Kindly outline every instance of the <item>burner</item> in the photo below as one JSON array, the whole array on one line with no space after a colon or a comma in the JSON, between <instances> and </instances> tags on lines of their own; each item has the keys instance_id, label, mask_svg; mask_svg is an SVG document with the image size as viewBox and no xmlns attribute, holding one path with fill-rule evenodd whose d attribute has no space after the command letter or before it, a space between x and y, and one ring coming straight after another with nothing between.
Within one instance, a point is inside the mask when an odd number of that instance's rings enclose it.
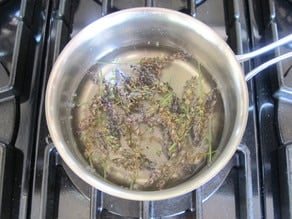
<instances>
[{"instance_id":1,"label":"burner","mask_svg":"<svg viewBox=\"0 0 292 219\"><path fill-rule=\"evenodd\" d=\"M8 71L4 66L1 61L0 63L0 90L3 87L7 86L9 81L10 76Z\"/></svg>"},{"instance_id":2,"label":"burner","mask_svg":"<svg viewBox=\"0 0 292 219\"><path fill-rule=\"evenodd\" d=\"M17 21L16 17L16 13L19 8L19 3L18 3L14 1L7 2L3 1L2 6L0 1L0 13L1 17L0 22L0 91L8 87L11 79L11 74L12 56L15 44L16 32L18 22ZM8 4L3 4L6 3Z\"/></svg>"},{"instance_id":3,"label":"burner","mask_svg":"<svg viewBox=\"0 0 292 219\"><path fill-rule=\"evenodd\" d=\"M16 102L15 98L12 97L4 101L0 101L0 115L5 115L5 118L4 116L0 116L0 142L3 142L8 144L12 142L13 140L13 136L15 136L17 130L16 125Z\"/></svg>"},{"instance_id":4,"label":"burner","mask_svg":"<svg viewBox=\"0 0 292 219\"><path fill-rule=\"evenodd\" d=\"M282 171L280 173L280 181L281 195L281 199L282 207L281 205L282 217L285 218L291 218L292 214L291 208L292 204L292 187L291 189L292 181L292 144L290 144L285 147L282 147L279 151L279 155L278 160L279 158L280 167Z\"/></svg>"}]
</instances>

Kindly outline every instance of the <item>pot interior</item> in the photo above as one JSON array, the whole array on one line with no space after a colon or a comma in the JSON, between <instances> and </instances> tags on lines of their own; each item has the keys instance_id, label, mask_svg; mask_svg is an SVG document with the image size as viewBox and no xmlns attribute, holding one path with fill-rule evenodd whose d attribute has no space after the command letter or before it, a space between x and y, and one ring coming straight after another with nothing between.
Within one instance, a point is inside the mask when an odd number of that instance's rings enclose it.
<instances>
[{"instance_id":1,"label":"pot interior","mask_svg":"<svg viewBox=\"0 0 292 219\"><path fill-rule=\"evenodd\" d=\"M138 77L139 72L134 70L132 66L140 60L155 57L170 57L177 53L175 49L158 45L127 47L119 49L102 58L86 72L75 93L74 106L70 115L73 119L71 125L75 139L80 150L91 167L108 180L118 185L138 190L155 190L174 186L190 177L208 162L211 162L219 144L224 126L224 111L222 99L215 82L207 71L194 59L190 57L182 59L178 58L170 62L163 68L157 81L166 83L172 88L162 95L158 95L154 85L144 85L149 89L139 86L126 90L124 77L133 79ZM199 115L193 115L181 106L187 101L192 101L194 106L190 106L191 110L196 110ZM112 89L119 89L119 93L104 94L104 84ZM105 142L110 137L117 139L117 146L112 147ZM143 99L127 99L122 92L126 95L145 95ZM178 139L175 143L173 138L182 136L185 131L190 132L181 143ZM175 92L176 102L169 103L169 107L165 105L169 97L173 100L172 92ZM190 86L187 96L185 91L187 82L195 83ZM127 108L134 100L137 107ZM96 111L96 105L107 104ZM108 102L99 103L99 98ZM111 99L111 95L117 95L116 99ZM106 131L116 132L116 134L110 134ZM213 109L204 109L208 105ZM188 126L189 120L194 120ZM166 112L170 114L166 119ZM130 137L134 139L131 144ZM209 97L211 103L207 103ZM162 114L161 110L167 111ZM158 122L161 118L164 121ZM152 115L155 110L156 115ZM105 118L109 122L104 122Z\"/></svg>"}]
</instances>

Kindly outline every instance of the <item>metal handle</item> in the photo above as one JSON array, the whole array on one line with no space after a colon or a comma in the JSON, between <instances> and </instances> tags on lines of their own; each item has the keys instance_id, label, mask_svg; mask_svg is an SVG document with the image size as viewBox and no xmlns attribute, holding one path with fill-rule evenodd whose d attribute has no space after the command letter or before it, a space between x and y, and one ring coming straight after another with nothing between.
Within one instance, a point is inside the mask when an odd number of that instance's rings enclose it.
<instances>
[{"instance_id":1,"label":"metal handle","mask_svg":"<svg viewBox=\"0 0 292 219\"><path fill-rule=\"evenodd\" d=\"M254 77L256 75L260 72L272 65L273 65L285 59L291 58L292 56L292 52L289 52L285 54L272 59L268 61L257 67L245 75L245 80L247 81Z\"/></svg>"},{"instance_id":2,"label":"metal handle","mask_svg":"<svg viewBox=\"0 0 292 219\"><path fill-rule=\"evenodd\" d=\"M247 53L239 55L236 55L237 60L241 63L246 61L263 54L292 41L292 34L289 34L289 35L268 45L261 48L257 50ZM292 56L292 52L289 52L287 53L272 59L262 64L251 71L245 76L246 81L248 81L249 80L260 72L272 65L273 65L285 59L291 58Z\"/></svg>"}]
</instances>

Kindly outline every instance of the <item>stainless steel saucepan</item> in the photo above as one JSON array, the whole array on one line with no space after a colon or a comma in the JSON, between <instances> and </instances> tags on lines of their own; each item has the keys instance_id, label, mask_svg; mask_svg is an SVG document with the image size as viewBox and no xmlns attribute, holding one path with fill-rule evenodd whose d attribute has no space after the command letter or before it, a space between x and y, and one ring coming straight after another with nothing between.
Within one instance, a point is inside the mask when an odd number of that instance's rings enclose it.
<instances>
[{"instance_id":1,"label":"stainless steel saucepan","mask_svg":"<svg viewBox=\"0 0 292 219\"><path fill-rule=\"evenodd\" d=\"M73 171L77 175L90 185L109 194L126 199L137 200L160 200L175 197L191 191L201 186L217 174L227 163L231 158L239 145L245 129L248 115L248 93L246 81L260 70L282 59L291 56L291 53L263 65L254 71L245 79L240 62L273 48L272 46L247 55L236 56L225 42L210 28L194 18L175 11L158 8L134 8L114 13L97 20L78 33L67 45L61 53L53 67L47 87L45 105L47 122L50 134L55 145L62 158ZM148 46L155 56L161 49L169 48L182 50L193 56L210 74L219 89L224 109L222 116L222 131L218 141L217 149L211 164L204 167L198 172L183 182L173 187L155 191L136 191L121 187L105 179L90 168L87 162L80 152L78 144L75 137L72 114L72 107L74 107L74 99L79 98L85 100L91 97L94 89L90 83L83 85L84 91L81 98L77 91L88 73L88 69L99 60L123 48L131 48L130 52L126 52L123 61L133 60L146 54ZM172 81L178 83L183 75L179 72L175 72L172 76ZM278 46L291 40L291 35L275 45Z\"/></svg>"}]
</instances>

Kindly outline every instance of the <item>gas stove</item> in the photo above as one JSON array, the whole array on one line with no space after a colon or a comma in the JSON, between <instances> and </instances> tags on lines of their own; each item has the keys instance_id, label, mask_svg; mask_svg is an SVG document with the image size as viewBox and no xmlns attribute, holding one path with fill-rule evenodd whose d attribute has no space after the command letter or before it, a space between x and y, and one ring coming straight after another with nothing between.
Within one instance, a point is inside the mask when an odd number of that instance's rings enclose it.
<instances>
[{"instance_id":1,"label":"gas stove","mask_svg":"<svg viewBox=\"0 0 292 219\"><path fill-rule=\"evenodd\" d=\"M194 17L210 26L227 42L236 54L241 54L261 47L287 35L292 32L292 2L287 0L137 0L23 0L0 0L0 183L0 218L121 218L227 218L292 218L292 64L291 59L269 68L248 82L249 96L249 118L244 136L233 157L221 172L200 188L185 195L171 199L158 201L133 201L117 198L92 188L76 176L63 161L50 138L44 112L44 99L47 81L53 64L62 49L74 35L91 22L112 12L133 7L161 7L180 11ZM290 51L292 47L291 43L274 51L245 63L243 67L245 73L267 60Z\"/></svg>"}]
</instances>

